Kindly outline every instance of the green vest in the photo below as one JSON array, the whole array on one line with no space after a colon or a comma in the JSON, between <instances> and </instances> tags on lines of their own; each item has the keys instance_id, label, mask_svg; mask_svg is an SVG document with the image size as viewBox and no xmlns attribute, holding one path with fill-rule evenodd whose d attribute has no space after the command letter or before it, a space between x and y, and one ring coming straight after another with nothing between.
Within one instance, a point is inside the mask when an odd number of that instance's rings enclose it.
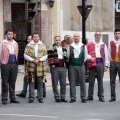
<instances>
[{"instance_id":1,"label":"green vest","mask_svg":"<svg viewBox=\"0 0 120 120\"><path fill-rule=\"evenodd\" d=\"M84 65L84 51L85 47L86 46L82 45L80 55L79 53L79 58L74 58L74 54L73 50L74 52L74 47L70 46L70 51L69 64L73 66L80 66Z\"/></svg>"}]
</instances>

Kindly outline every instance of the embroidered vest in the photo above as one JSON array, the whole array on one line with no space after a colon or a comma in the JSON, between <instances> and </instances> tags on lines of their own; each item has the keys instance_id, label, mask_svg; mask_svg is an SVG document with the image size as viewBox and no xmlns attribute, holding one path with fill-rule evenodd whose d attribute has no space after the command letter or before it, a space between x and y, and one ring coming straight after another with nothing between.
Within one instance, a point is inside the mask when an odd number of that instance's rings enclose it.
<instances>
[{"instance_id":1,"label":"embroidered vest","mask_svg":"<svg viewBox=\"0 0 120 120\"><path fill-rule=\"evenodd\" d=\"M120 46L119 44L118 50L118 54L116 51L116 43L115 45L114 41L110 41L111 53L111 55L112 61L119 62L120 62Z\"/></svg>"},{"instance_id":2,"label":"embroidered vest","mask_svg":"<svg viewBox=\"0 0 120 120\"><path fill-rule=\"evenodd\" d=\"M79 58L74 58L74 51L73 53L74 49L70 44L70 52L69 61L69 65L76 66L80 66L84 65L84 59L85 47L86 46L82 45L81 50L81 54L80 52Z\"/></svg>"},{"instance_id":3,"label":"embroidered vest","mask_svg":"<svg viewBox=\"0 0 120 120\"><path fill-rule=\"evenodd\" d=\"M8 64L9 55L10 53L9 52L9 48L7 43L3 41L1 44L2 44L1 58L1 63L4 64ZM14 44L14 50L16 58L17 61L18 53L18 45L16 41Z\"/></svg>"},{"instance_id":4,"label":"embroidered vest","mask_svg":"<svg viewBox=\"0 0 120 120\"><path fill-rule=\"evenodd\" d=\"M89 42L86 46L87 46L88 53L91 57L96 58L95 47L94 43L93 42ZM105 59L105 54L104 50L105 44L102 44L100 47L100 52L103 62ZM93 62L89 60L87 62L88 69L92 68L92 67L96 66L96 61L93 61Z\"/></svg>"},{"instance_id":5,"label":"embroidered vest","mask_svg":"<svg viewBox=\"0 0 120 120\"><path fill-rule=\"evenodd\" d=\"M47 51L48 55L48 62L50 66L53 65L57 66L56 67L60 65L61 67L61 64L65 63L66 65L67 67L68 65L68 61L67 54L67 50L66 49L62 47L63 55L63 61L62 59L58 59L58 55L57 50L55 45L53 45L51 49ZM63 64L63 66L64 66L64 65Z\"/></svg>"}]
</instances>

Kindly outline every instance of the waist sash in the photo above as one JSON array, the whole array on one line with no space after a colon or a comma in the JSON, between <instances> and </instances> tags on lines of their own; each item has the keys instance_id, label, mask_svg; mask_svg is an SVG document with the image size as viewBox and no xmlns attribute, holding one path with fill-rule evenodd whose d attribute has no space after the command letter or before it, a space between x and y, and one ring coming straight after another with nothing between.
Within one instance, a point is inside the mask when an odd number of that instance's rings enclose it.
<instances>
[{"instance_id":1,"label":"waist sash","mask_svg":"<svg viewBox=\"0 0 120 120\"><path fill-rule=\"evenodd\" d=\"M102 63L103 63L103 62L102 58L96 58L96 62L97 64Z\"/></svg>"},{"instance_id":2,"label":"waist sash","mask_svg":"<svg viewBox=\"0 0 120 120\"><path fill-rule=\"evenodd\" d=\"M8 64L16 64L17 63L15 54L10 54L8 60Z\"/></svg>"}]
</instances>

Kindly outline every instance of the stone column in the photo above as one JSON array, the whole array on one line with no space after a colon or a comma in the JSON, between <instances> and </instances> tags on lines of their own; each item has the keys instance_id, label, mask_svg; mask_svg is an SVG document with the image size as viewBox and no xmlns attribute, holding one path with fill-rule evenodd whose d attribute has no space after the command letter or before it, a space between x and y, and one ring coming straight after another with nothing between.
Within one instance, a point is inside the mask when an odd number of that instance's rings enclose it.
<instances>
[{"instance_id":1,"label":"stone column","mask_svg":"<svg viewBox=\"0 0 120 120\"><path fill-rule=\"evenodd\" d=\"M48 18L48 7L45 0L41 0L41 21L40 19L41 23L41 33L40 31L41 35L41 39L46 46L49 47L51 44L51 42L49 38L49 30L48 26L49 28L48 21L49 21Z\"/></svg>"},{"instance_id":2,"label":"stone column","mask_svg":"<svg viewBox=\"0 0 120 120\"><path fill-rule=\"evenodd\" d=\"M3 3L3 13L4 19L3 17L4 21L4 31L8 30L6 29L11 29L12 28L11 17L11 0L4 0ZM0 5L2 5L1 3Z\"/></svg>"}]
</instances>

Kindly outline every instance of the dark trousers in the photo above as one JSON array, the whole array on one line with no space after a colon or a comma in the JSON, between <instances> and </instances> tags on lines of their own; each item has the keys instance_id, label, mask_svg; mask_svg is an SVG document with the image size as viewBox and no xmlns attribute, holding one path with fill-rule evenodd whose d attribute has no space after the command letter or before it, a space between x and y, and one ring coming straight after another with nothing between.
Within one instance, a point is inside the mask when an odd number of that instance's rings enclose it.
<instances>
[{"instance_id":1,"label":"dark trousers","mask_svg":"<svg viewBox=\"0 0 120 120\"><path fill-rule=\"evenodd\" d=\"M109 68L110 72L109 70L110 76L110 80L111 94L111 98L116 98L115 87L116 82L115 84L116 81L116 77L118 72L119 79L120 81L120 62L110 62L110 70Z\"/></svg>"},{"instance_id":2,"label":"dark trousers","mask_svg":"<svg viewBox=\"0 0 120 120\"><path fill-rule=\"evenodd\" d=\"M100 64L96 64L96 66L90 69L89 72L89 86L88 93L88 97L93 98L93 94L95 81L95 72L97 75L98 89L98 97L100 98L104 98L104 97L103 93L104 95L103 82L104 68L104 64L102 63L98 63Z\"/></svg>"},{"instance_id":3,"label":"dark trousers","mask_svg":"<svg viewBox=\"0 0 120 120\"><path fill-rule=\"evenodd\" d=\"M18 65L16 64L5 64L7 65L1 64L1 71L2 85L1 83L2 87L2 101L7 100L8 100L8 87L9 89L9 96L10 100L15 100L16 99L15 96L15 85L17 77L18 69Z\"/></svg>"},{"instance_id":4,"label":"dark trousers","mask_svg":"<svg viewBox=\"0 0 120 120\"><path fill-rule=\"evenodd\" d=\"M24 76L23 84L23 88L21 93L26 96L27 93L28 83L26 79L26 76ZM46 95L46 86L44 82L43 85L43 95Z\"/></svg>"},{"instance_id":5,"label":"dark trousers","mask_svg":"<svg viewBox=\"0 0 120 120\"><path fill-rule=\"evenodd\" d=\"M44 98L43 97L43 85L42 78L44 77L37 77L37 93L38 99ZM35 95L34 91L35 87L35 83L33 82L29 82L29 99L34 100Z\"/></svg>"},{"instance_id":6,"label":"dark trousers","mask_svg":"<svg viewBox=\"0 0 120 120\"><path fill-rule=\"evenodd\" d=\"M68 75L69 73L70 87L70 98L72 99L76 99L76 81L78 78L80 85L80 95L81 99L86 99L86 93L85 78L85 69L84 65L82 66L69 66L69 71Z\"/></svg>"},{"instance_id":7,"label":"dark trousers","mask_svg":"<svg viewBox=\"0 0 120 120\"><path fill-rule=\"evenodd\" d=\"M50 69L52 80L52 86L55 100L56 99L60 99L58 98L65 99L66 89L66 68L62 67L56 67L54 68L50 67ZM59 96L58 87L58 81L60 81L60 94Z\"/></svg>"},{"instance_id":8,"label":"dark trousers","mask_svg":"<svg viewBox=\"0 0 120 120\"><path fill-rule=\"evenodd\" d=\"M27 92L28 83L26 79L26 76L24 76L23 85L23 89L21 93L26 96Z\"/></svg>"}]
</instances>

